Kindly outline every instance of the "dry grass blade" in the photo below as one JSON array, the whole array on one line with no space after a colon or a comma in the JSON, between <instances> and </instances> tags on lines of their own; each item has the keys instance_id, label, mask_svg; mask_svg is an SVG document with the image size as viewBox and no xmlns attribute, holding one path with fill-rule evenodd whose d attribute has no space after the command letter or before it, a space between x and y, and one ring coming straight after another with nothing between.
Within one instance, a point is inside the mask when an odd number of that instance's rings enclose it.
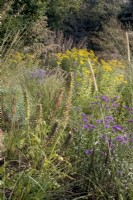
<instances>
[{"instance_id":1,"label":"dry grass blade","mask_svg":"<svg viewBox=\"0 0 133 200\"><path fill-rule=\"evenodd\" d=\"M91 71L94 84L95 87L95 91L98 92L98 88L97 84L96 79L93 68L91 64L90 60L88 60L89 66Z\"/></svg>"},{"instance_id":2,"label":"dry grass blade","mask_svg":"<svg viewBox=\"0 0 133 200\"><path fill-rule=\"evenodd\" d=\"M72 36L66 37L65 36L63 32L61 31L56 31L54 32L53 33L53 37L51 38L54 38L50 41L52 44L56 44L57 45L56 52L60 52L60 51L64 53L67 50L69 50L73 48L78 48L78 49L82 48L86 48L87 43L87 39L89 38L85 37L80 40L81 41L76 42L73 38Z\"/></svg>"},{"instance_id":3,"label":"dry grass blade","mask_svg":"<svg viewBox=\"0 0 133 200\"><path fill-rule=\"evenodd\" d=\"M0 127L0 160L4 159L3 158L3 156L2 155L5 150L4 144L3 139L4 141L4 133Z\"/></svg>"},{"instance_id":4,"label":"dry grass blade","mask_svg":"<svg viewBox=\"0 0 133 200\"><path fill-rule=\"evenodd\" d=\"M128 32L126 32L126 38L127 46L127 50L128 62L130 63L131 62L130 49L129 39Z\"/></svg>"},{"instance_id":5,"label":"dry grass blade","mask_svg":"<svg viewBox=\"0 0 133 200\"><path fill-rule=\"evenodd\" d=\"M60 106L61 106L64 94L64 87L61 91L61 92L56 102L54 110L54 113L56 113L56 112Z\"/></svg>"}]
</instances>

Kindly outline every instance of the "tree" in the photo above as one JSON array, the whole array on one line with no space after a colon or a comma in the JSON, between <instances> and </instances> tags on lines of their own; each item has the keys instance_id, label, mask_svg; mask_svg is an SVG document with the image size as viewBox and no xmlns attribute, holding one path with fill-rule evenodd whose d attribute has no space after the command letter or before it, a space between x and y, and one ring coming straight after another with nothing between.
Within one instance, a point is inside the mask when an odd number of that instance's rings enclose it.
<instances>
[{"instance_id":1,"label":"tree","mask_svg":"<svg viewBox=\"0 0 133 200\"><path fill-rule=\"evenodd\" d=\"M2 28L4 31L5 32L8 26L8 31L16 30L21 29L27 25L31 25L41 16L45 14L46 8L46 1L44 0L6 0L8 1L3 1L3 3L1 5L1 9L4 10L4 17L2 14Z\"/></svg>"},{"instance_id":2,"label":"tree","mask_svg":"<svg viewBox=\"0 0 133 200\"><path fill-rule=\"evenodd\" d=\"M64 29L67 33L71 34L75 34L73 35L78 38L81 36L82 37L86 35L90 36L93 32L100 31L102 30L102 24L107 22L111 19L110 18L114 16L117 17L117 16L121 10L121 5L123 4L122 0L107 0L96 0L98 1L92 0L85 0L81 2L80 7L77 11L70 13L64 20Z\"/></svg>"},{"instance_id":3,"label":"tree","mask_svg":"<svg viewBox=\"0 0 133 200\"><path fill-rule=\"evenodd\" d=\"M124 25L130 24L133 28L133 0L128 0L130 1L127 1L123 7L123 8L119 15L119 18Z\"/></svg>"},{"instance_id":4,"label":"tree","mask_svg":"<svg viewBox=\"0 0 133 200\"><path fill-rule=\"evenodd\" d=\"M74 13L79 11L81 5L83 4L84 0L55 0L57 1L53 0L46 0L47 4L47 9L46 14L48 18L48 22L49 26L53 29L64 29L64 23L67 19L69 15L70 16Z\"/></svg>"}]
</instances>

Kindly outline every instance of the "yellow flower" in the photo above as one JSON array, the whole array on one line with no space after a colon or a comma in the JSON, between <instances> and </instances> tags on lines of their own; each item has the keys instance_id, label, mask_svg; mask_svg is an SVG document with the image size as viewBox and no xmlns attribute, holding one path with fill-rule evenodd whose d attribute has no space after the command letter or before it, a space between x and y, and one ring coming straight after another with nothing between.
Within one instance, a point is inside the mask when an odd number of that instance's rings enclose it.
<instances>
[{"instance_id":1,"label":"yellow flower","mask_svg":"<svg viewBox=\"0 0 133 200\"><path fill-rule=\"evenodd\" d=\"M83 65L84 63L81 59L80 61L80 65Z\"/></svg>"},{"instance_id":2,"label":"yellow flower","mask_svg":"<svg viewBox=\"0 0 133 200\"><path fill-rule=\"evenodd\" d=\"M125 78L123 74L121 74L115 78L116 83L127 83L127 80L126 82Z\"/></svg>"}]
</instances>

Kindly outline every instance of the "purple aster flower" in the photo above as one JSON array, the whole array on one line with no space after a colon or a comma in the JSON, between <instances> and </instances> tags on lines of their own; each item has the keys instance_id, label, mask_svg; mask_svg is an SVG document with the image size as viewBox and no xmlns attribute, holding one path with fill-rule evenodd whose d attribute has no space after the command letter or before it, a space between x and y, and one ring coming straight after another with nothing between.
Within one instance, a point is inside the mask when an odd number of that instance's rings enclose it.
<instances>
[{"instance_id":1,"label":"purple aster flower","mask_svg":"<svg viewBox=\"0 0 133 200\"><path fill-rule=\"evenodd\" d=\"M107 116L105 119L106 122L110 124L113 123L114 123L114 119L113 116Z\"/></svg>"},{"instance_id":2,"label":"purple aster flower","mask_svg":"<svg viewBox=\"0 0 133 200\"><path fill-rule=\"evenodd\" d=\"M86 123L83 127L85 128L83 129L88 129L89 128L87 124Z\"/></svg>"},{"instance_id":3,"label":"purple aster flower","mask_svg":"<svg viewBox=\"0 0 133 200\"><path fill-rule=\"evenodd\" d=\"M85 116L83 120L84 120L84 122L88 123L88 120Z\"/></svg>"},{"instance_id":4,"label":"purple aster flower","mask_svg":"<svg viewBox=\"0 0 133 200\"><path fill-rule=\"evenodd\" d=\"M128 106L122 106L126 109L128 109Z\"/></svg>"},{"instance_id":5,"label":"purple aster flower","mask_svg":"<svg viewBox=\"0 0 133 200\"><path fill-rule=\"evenodd\" d=\"M94 150L91 150L87 149L86 151L85 149L85 154L90 155L92 155L93 151Z\"/></svg>"},{"instance_id":6,"label":"purple aster flower","mask_svg":"<svg viewBox=\"0 0 133 200\"><path fill-rule=\"evenodd\" d=\"M105 124L105 128L110 128L110 125L113 124L114 124L114 118L111 116L106 116L105 121L104 119Z\"/></svg>"},{"instance_id":7,"label":"purple aster flower","mask_svg":"<svg viewBox=\"0 0 133 200\"><path fill-rule=\"evenodd\" d=\"M110 125L106 124L105 123L105 127L106 129L110 128Z\"/></svg>"},{"instance_id":8,"label":"purple aster flower","mask_svg":"<svg viewBox=\"0 0 133 200\"><path fill-rule=\"evenodd\" d=\"M103 123L103 119L100 119L95 121L97 122L95 123L99 124Z\"/></svg>"},{"instance_id":9,"label":"purple aster flower","mask_svg":"<svg viewBox=\"0 0 133 200\"><path fill-rule=\"evenodd\" d=\"M108 110L110 109L109 106L105 106L105 109Z\"/></svg>"},{"instance_id":10,"label":"purple aster flower","mask_svg":"<svg viewBox=\"0 0 133 200\"><path fill-rule=\"evenodd\" d=\"M114 103L113 106L115 108L119 107L118 106L118 103Z\"/></svg>"},{"instance_id":11,"label":"purple aster flower","mask_svg":"<svg viewBox=\"0 0 133 200\"><path fill-rule=\"evenodd\" d=\"M87 115L83 113L82 114L83 117L87 117Z\"/></svg>"},{"instance_id":12,"label":"purple aster flower","mask_svg":"<svg viewBox=\"0 0 133 200\"><path fill-rule=\"evenodd\" d=\"M107 96L101 96L101 99L106 102L109 102L109 97Z\"/></svg>"},{"instance_id":13,"label":"purple aster flower","mask_svg":"<svg viewBox=\"0 0 133 200\"><path fill-rule=\"evenodd\" d=\"M84 125L84 129L92 130L96 128L96 126L92 124L87 123Z\"/></svg>"},{"instance_id":14,"label":"purple aster flower","mask_svg":"<svg viewBox=\"0 0 133 200\"><path fill-rule=\"evenodd\" d=\"M118 142L122 142L122 143L126 144L127 138L126 136L122 137L123 136L117 136L117 138Z\"/></svg>"},{"instance_id":15,"label":"purple aster flower","mask_svg":"<svg viewBox=\"0 0 133 200\"><path fill-rule=\"evenodd\" d=\"M82 114L84 122L88 123L88 119L86 114L82 113L84 114Z\"/></svg>"},{"instance_id":16,"label":"purple aster flower","mask_svg":"<svg viewBox=\"0 0 133 200\"><path fill-rule=\"evenodd\" d=\"M133 119L129 119L131 120L129 120L127 121L132 123L133 121Z\"/></svg>"},{"instance_id":17,"label":"purple aster flower","mask_svg":"<svg viewBox=\"0 0 133 200\"><path fill-rule=\"evenodd\" d=\"M92 124L89 124L88 120L87 115L83 113L82 115L83 117L84 123L85 121L84 127L85 129L92 130L95 128L96 128L96 126ZM90 117L91 119L91 116Z\"/></svg>"},{"instance_id":18,"label":"purple aster flower","mask_svg":"<svg viewBox=\"0 0 133 200\"><path fill-rule=\"evenodd\" d=\"M112 125L113 130L117 130L122 131L124 128L122 126L118 125L114 125L113 127Z\"/></svg>"},{"instance_id":19,"label":"purple aster flower","mask_svg":"<svg viewBox=\"0 0 133 200\"><path fill-rule=\"evenodd\" d=\"M106 137L106 135L104 134L102 134L102 139L105 139Z\"/></svg>"},{"instance_id":20,"label":"purple aster flower","mask_svg":"<svg viewBox=\"0 0 133 200\"><path fill-rule=\"evenodd\" d=\"M123 141L124 140L122 136L117 136L117 140L119 141Z\"/></svg>"},{"instance_id":21,"label":"purple aster flower","mask_svg":"<svg viewBox=\"0 0 133 200\"><path fill-rule=\"evenodd\" d=\"M133 110L132 106L131 108L128 108L128 110L132 111Z\"/></svg>"},{"instance_id":22,"label":"purple aster flower","mask_svg":"<svg viewBox=\"0 0 133 200\"><path fill-rule=\"evenodd\" d=\"M92 124L88 124L88 129L92 130L96 128L96 126Z\"/></svg>"}]
</instances>

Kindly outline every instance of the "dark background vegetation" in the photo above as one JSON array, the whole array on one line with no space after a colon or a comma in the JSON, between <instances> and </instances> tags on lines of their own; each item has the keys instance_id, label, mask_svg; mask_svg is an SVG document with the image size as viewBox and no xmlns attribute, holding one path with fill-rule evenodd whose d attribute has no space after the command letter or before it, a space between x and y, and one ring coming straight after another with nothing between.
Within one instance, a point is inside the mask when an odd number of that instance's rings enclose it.
<instances>
[{"instance_id":1,"label":"dark background vegetation","mask_svg":"<svg viewBox=\"0 0 133 200\"><path fill-rule=\"evenodd\" d=\"M95 50L99 50L98 45L91 39L98 33L103 30L103 24L108 24L111 18L116 18L120 22L126 27L128 25L133 26L133 1L131 0L127 1L121 0L62 0L6 0L2 1L1 0L2 19L1 38L4 38L5 33L22 29L30 29L37 20L45 16L45 19L47 23L47 28L53 31L62 31L66 38L70 36L77 42L84 37L88 37L88 47Z\"/></svg>"}]
</instances>

